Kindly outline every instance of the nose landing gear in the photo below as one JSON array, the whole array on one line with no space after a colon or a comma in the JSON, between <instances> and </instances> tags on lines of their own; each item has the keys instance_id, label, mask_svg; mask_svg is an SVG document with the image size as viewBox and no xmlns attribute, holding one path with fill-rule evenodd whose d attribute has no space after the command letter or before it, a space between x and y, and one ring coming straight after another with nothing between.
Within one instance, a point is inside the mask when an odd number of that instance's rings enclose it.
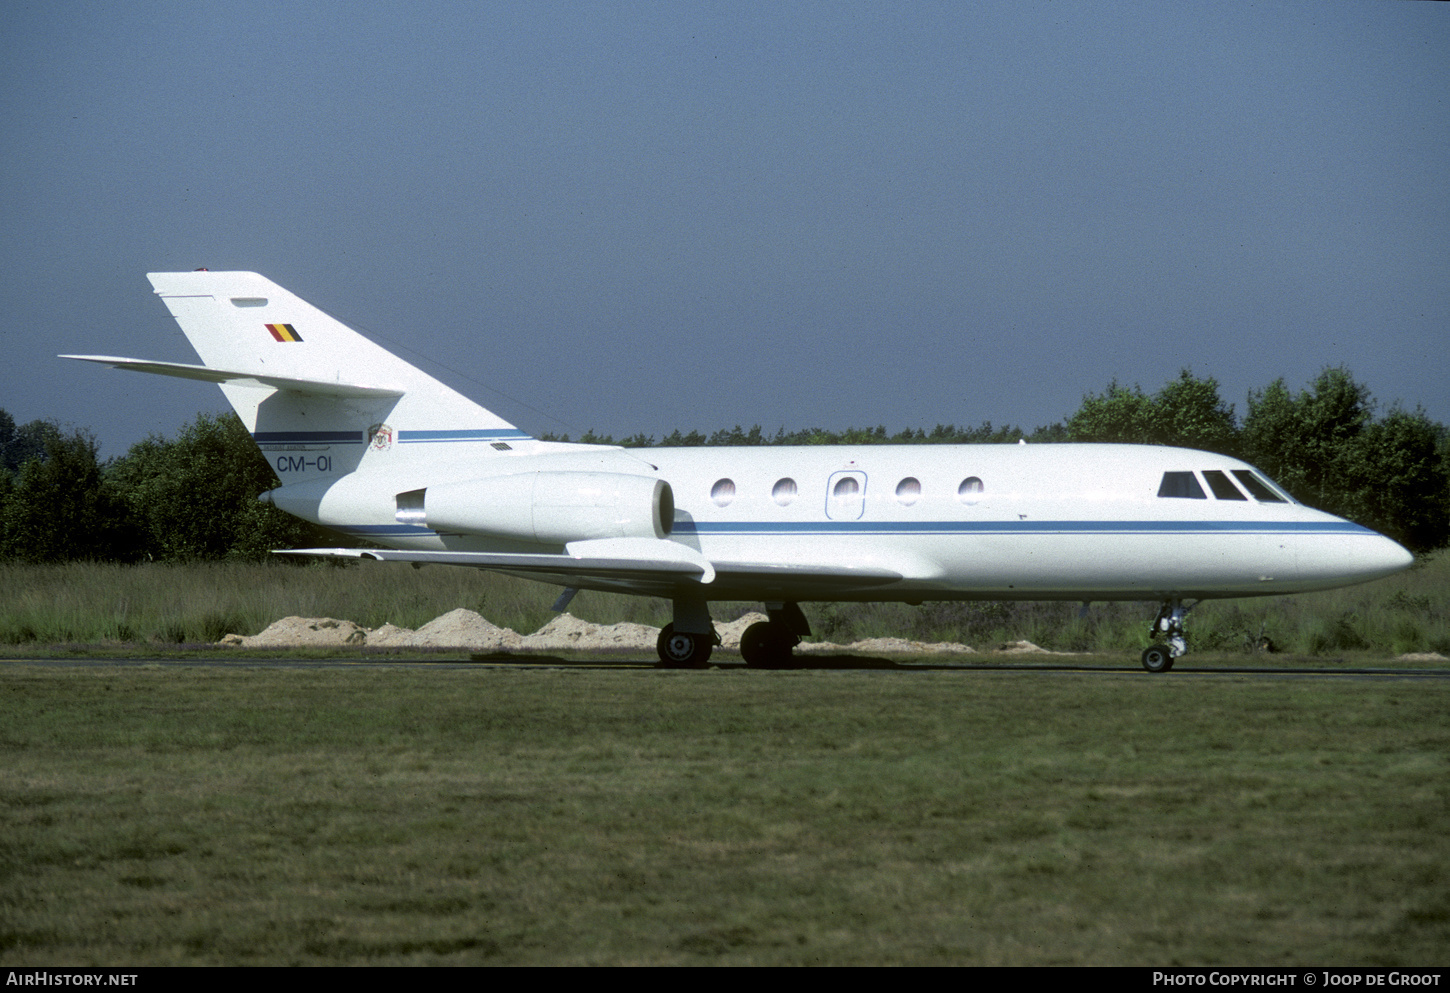
<instances>
[{"instance_id":1,"label":"nose landing gear","mask_svg":"<svg viewBox=\"0 0 1450 993\"><path fill-rule=\"evenodd\" d=\"M1149 638L1163 638L1167 644L1155 643L1143 651L1141 659L1142 665L1148 672L1159 673L1171 670L1176 659L1188 653L1184 628L1184 617L1197 603L1185 607L1180 599L1163 600L1159 613L1150 627Z\"/></svg>"}]
</instances>

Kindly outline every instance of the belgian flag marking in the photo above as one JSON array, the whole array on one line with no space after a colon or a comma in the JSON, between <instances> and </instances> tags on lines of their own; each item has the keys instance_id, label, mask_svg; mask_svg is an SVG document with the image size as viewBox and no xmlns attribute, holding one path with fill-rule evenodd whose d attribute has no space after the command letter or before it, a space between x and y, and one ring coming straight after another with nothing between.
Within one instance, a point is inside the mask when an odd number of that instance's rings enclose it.
<instances>
[{"instance_id":1,"label":"belgian flag marking","mask_svg":"<svg viewBox=\"0 0 1450 993\"><path fill-rule=\"evenodd\" d=\"M302 342L301 338L291 324L265 324L266 327L276 341L281 342Z\"/></svg>"}]
</instances>

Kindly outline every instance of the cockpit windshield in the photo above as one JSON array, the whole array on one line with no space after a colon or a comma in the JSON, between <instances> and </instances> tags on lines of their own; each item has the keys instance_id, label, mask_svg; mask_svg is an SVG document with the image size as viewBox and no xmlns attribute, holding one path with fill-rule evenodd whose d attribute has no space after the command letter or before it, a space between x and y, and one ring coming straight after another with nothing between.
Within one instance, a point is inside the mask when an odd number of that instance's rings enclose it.
<instances>
[{"instance_id":1,"label":"cockpit windshield","mask_svg":"<svg viewBox=\"0 0 1450 993\"><path fill-rule=\"evenodd\" d=\"M1165 472L1158 493L1159 497L1187 498L1196 499L1207 499L1206 494L1193 472L1170 472Z\"/></svg>"},{"instance_id":2,"label":"cockpit windshield","mask_svg":"<svg viewBox=\"0 0 1450 993\"><path fill-rule=\"evenodd\" d=\"M1168 471L1164 473L1157 495L1162 498L1208 499L1208 495L1200 481L1200 477L1206 482L1215 499L1246 502L1245 490L1257 501L1264 503L1291 503L1292 499L1257 473L1246 469L1230 469L1233 479L1224 470L1210 469L1197 473L1190 471ZM1237 487L1233 480L1239 481Z\"/></svg>"},{"instance_id":3,"label":"cockpit windshield","mask_svg":"<svg viewBox=\"0 0 1450 993\"><path fill-rule=\"evenodd\" d=\"M1221 500L1232 500L1245 501L1246 499L1242 492L1230 481L1225 473L1219 470L1206 470L1202 474L1213 492L1215 498Z\"/></svg>"},{"instance_id":4,"label":"cockpit windshield","mask_svg":"<svg viewBox=\"0 0 1450 993\"><path fill-rule=\"evenodd\" d=\"M1233 470L1233 474L1254 498L1262 502L1287 502L1285 498L1268 486L1265 481L1249 470Z\"/></svg>"}]
</instances>

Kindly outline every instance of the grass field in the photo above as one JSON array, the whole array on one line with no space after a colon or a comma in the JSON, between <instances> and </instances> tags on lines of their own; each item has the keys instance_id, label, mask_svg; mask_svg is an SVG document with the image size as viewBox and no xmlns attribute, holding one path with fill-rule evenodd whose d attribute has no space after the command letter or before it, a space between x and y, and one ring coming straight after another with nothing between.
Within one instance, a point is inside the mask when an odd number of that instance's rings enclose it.
<instances>
[{"instance_id":1,"label":"grass field","mask_svg":"<svg viewBox=\"0 0 1450 993\"><path fill-rule=\"evenodd\" d=\"M825 669L810 671L458 670L423 662L274 670L247 663L201 669L169 663L63 669L0 663L0 960L10 964L731 963L1443 964L1449 955L1450 687L1440 682L1190 675L1191 669L1243 665L1264 637L1282 651L1251 664L1381 664L1403 652L1450 651L1450 557L1440 555L1386 581L1320 594L1203 604L1189 618L1192 654L1172 675ZM363 564L348 568L265 565L1 567L0 639L12 654L193 655L228 632L252 633L291 613L416 627L460 605L524 633L546 624L556 589L468 570ZM1024 638L1058 651L1095 651L1097 663L1135 665L1151 605L972 604L805 605L818 637L839 642L889 635L991 646ZM665 623L667 603L584 592L570 610L591 621ZM759 605L712 604L718 621Z\"/></svg>"},{"instance_id":2,"label":"grass field","mask_svg":"<svg viewBox=\"0 0 1450 993\"><path fill-rule=\"evenodd\" d=\"M851 671L454 670L426 663L302 670L168 665L60 669L0 664L0 961L21 964L717 964L1056 963L1443 964L1450 956L1450 838L1450 686L1440 682L1131 674Z\"/></svg>"}]
</instances>

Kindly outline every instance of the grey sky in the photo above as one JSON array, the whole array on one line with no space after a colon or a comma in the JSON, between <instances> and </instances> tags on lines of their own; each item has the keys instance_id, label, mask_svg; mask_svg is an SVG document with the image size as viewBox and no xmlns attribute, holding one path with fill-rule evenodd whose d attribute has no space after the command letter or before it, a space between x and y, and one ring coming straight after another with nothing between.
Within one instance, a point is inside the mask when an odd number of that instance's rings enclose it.
<instances>
[{"instance_id":1,"label":"grey sky","mask_svg":"<svg viewBox=\"0 0 1450 993\"><path fill-rule=\"evenodd\" d=\"M418 363L532 432L663 433L756 424L776 428L1052 423L1114 379L1156 390L1183 366L1216 377L1241 414L1246 393L1282 376L1297 390L1326 365L1347 365L1384 405L1397 400L1450 423L1450 8L1443 4L419 3L15 3L0 15L0 333L11 357L0 379L0 404L20 421L46 416L97 431L107 455L225 404L215 388L57 361L60 351L196 360L143 276L148 270L254 268Z\"/></svg>"}]
</instances>

